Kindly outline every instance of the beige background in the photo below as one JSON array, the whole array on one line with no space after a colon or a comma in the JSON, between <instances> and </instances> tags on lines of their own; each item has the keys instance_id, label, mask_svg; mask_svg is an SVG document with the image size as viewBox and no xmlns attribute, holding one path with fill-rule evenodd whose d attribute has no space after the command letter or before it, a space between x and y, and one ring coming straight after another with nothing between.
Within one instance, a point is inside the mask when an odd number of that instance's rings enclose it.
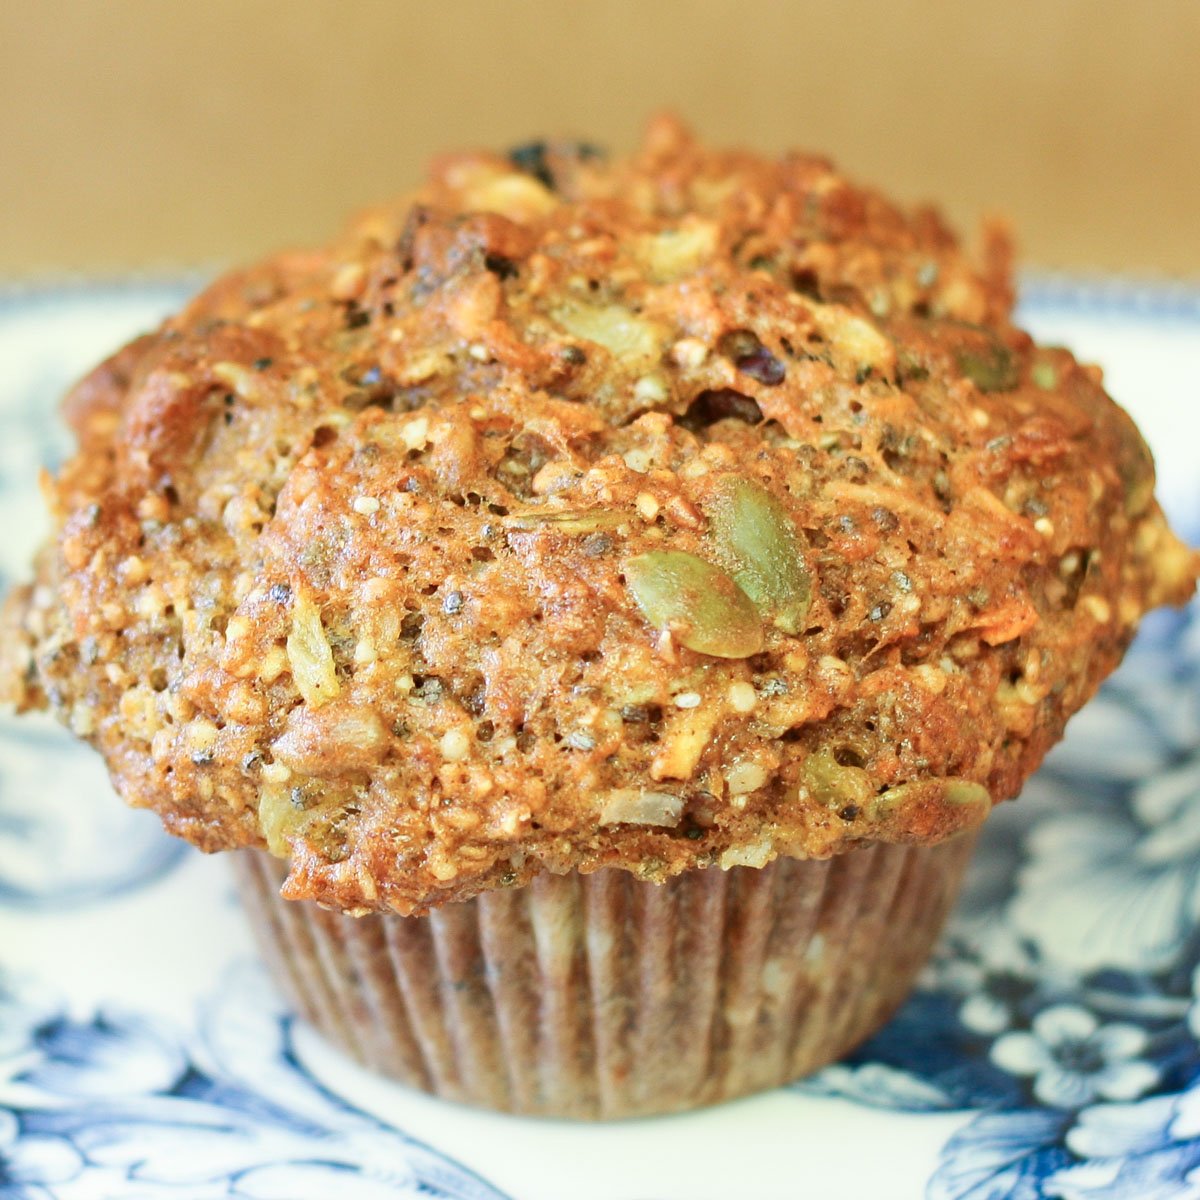
<instances>
[{"instance_id":1,"label":"beige background","mask_svg":"<svg viewBox=\"0 0 1200 1200\"><path fill-rule=\"evenodd\" d=\"M0 7L0 276L215 264L324 234L347 209L404 188L436 148L475 144L503 147L543 132L576 132L619 148L630 146L647 111L670 103L712 139L747 141L771 151L793 144L829 152L847 168L912 200L936 197L964 224L990 209L1012 215L1026 261L1047 266L1200 276L1200 4L1193 0L1013 0L1007 3L786 2L766 0L514 0L480 3L362 0L34 0Z\"/></svg>"}]
</instances>

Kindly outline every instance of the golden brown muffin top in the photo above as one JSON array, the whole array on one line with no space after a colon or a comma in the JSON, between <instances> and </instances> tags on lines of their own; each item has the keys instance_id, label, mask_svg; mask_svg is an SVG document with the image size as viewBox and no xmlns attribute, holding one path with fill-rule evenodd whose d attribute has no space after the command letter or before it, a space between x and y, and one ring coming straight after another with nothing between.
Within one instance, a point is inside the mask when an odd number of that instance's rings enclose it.
<instances>
[{"instance_id":1,"label":"golden brown muffin top","mask_svg":"<svg viewBox=\"0 0 1200 1200\"><path fill-rule=\"evenodd\" d=\"M443 158L418 193L363 217L327 249L281 255L220 280L156 332L129 345L77 386L65 404L81 448L49 488L58 529L32 585L9 603L8 694L23 707L45 702L104 755L121 794L206 850L257 844L291 859L285 894L351 910L417 911L550 871L620 866L650 880L700 866L762 865L778 854L823 857L871 840L933 842L980 821L993 801L1012 796L1120 657L1145 610L1191 596L1198 562L1170 533L1153 498L1153 462L1131 421L1102 391L1100 372L1012 327L1008 243L993 229L973 262L932 211L904 212L812 156L709 151L664 117L627 160L568 143Z\"/></svg>"}]
</instances>

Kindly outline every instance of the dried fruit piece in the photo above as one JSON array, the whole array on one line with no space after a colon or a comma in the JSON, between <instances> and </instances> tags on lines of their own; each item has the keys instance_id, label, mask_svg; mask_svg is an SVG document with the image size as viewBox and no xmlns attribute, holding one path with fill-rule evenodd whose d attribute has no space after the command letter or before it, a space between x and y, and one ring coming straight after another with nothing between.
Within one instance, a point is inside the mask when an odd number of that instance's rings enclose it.
<instances>
[{"instance_id":1,"label":"dried fruit piece","mask_svg":"<svg viewBox=\"0 0 1200 1200\"><path fill-rule=\"evenodd\" d=\"M735 363L738 370L748 375L766 386L777 386L786 378L786 369L782 361L765 347L760 347L756 352L740 358Z\"/></svg>"},{"instance_id":2,"label":"dried fruit piece","mask_svg":"<svg viewBox=\"0 0 1200 1200\"><path fill-rule=\"evenodd\" d=\"M776 627L791 635L802 631L811 604L812 578L804 560L801 542L789 515L777 499L757 482L729 475L720 481L709 509L713 536L721 557L731 570L734 580Z\"/></svg>"},{"instance_id":3,"label":"dried fruit piece","mask_svg":"<svg viewBox=\"0 0 1200 1200\"><path fill-rule=\"evenodd\" d=\"M753 426L761 423L764 417L755 399L729 388L703 390L690 403L687 409L678 419L678 424L694 433L699 433L718 421L726 419L737 419Z\"/></svg>"},{"instance_id":4,"label":"dried fruit piece","mask_svg":"<svg viewBox=\"0 0 1200 1200\"><path fill-rule=\"evenodd\" d=\"M671 550L655 550L634 557L625 564L625 580L642 614L656 629L669 630L682 645L697 652L724 658L745 658L761 651L764 641L763 626L756 607L743 590L720 568L687 552Z\"/></svg>"},{"instance_id":5,"label":"dried fruit piece","mask_svg":"<svg viewBox=\"0 0 1200 1200\"><path fill-rule=\"evenodd\" d=\"M753 331L746 329L737 329L727 332L718 340L717 352L732 360L736 368L766 386L776 386L786 378L786 366L761 341Z\"/></svg>"}]
</instances>

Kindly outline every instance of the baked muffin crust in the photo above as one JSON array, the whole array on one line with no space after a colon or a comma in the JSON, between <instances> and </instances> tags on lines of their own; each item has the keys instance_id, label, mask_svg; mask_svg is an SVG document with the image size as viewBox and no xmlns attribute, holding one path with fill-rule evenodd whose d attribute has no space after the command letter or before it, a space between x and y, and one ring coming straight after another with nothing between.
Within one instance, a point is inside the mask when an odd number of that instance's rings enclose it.
<instances>
[{"instance_id":1,"label":"baked muffin crust","mask_svg":"<svg viewBox=\"0 0 1200 1200\"><path fill-rule=\"evenodd\" d=\"M329 248L279 256L219 280L178 315L99 366L65 402L80 451L47 486L57 533L7 612L5 689L19 707L47 704L104 754L120 794L205 850L265 845L291 862L285 894L352 911L416 912L549 871L619 866L655 880L695 866L763 865L777 855L822 858L870 841L937 841L982 819L992 802L1012 797L1118 660L1146 609L1192 595L1198 560L1169 532L1153 496L1153 463L1131 420L1104 394L1100 373L1012 326L1008 242L993 228L974 261L930 210L907 214L814 157L711 152L663 117L627 161L568 144L444 158L418 193L361 217Z\"/></svg>"}]
</instances>

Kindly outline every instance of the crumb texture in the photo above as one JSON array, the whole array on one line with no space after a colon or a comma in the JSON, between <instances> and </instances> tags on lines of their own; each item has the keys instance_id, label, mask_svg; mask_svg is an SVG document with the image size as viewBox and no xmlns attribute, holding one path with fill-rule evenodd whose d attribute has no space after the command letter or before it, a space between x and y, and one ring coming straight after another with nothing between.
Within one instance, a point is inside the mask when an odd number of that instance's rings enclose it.
<instances>
[{"instance_id":1,"label":"crumb texture","mask_svg":"<svg viewBox=\"0 0 1200 1200\"><path fill-rule=\"evenodd\" d=\"M119 792L204 849L263 846L291 862L284 894L351 911L417 912L549 872L619 867L656 880L696 866L762 866L777 856L824 858L865 842L933 843L980 821L993 801L1013 796L1121 655L1145 610L1192 594L1197 560L1168 530L1153 496L1153 461L1130 419L1104 392L1099 372L1012 326L1008 244L998 228L969 256L932 211L904 212L814 156L709 151L664 117L629 159L609 159L587 144L545 144L441 159L420 191L361 217L324 249L286 254L220 279L182 312L96 368L65 400L80 449L47 487L58 532L4 612L2 693L21 707L47 705L104 755Z\"/></svg>"}]
</instances>

